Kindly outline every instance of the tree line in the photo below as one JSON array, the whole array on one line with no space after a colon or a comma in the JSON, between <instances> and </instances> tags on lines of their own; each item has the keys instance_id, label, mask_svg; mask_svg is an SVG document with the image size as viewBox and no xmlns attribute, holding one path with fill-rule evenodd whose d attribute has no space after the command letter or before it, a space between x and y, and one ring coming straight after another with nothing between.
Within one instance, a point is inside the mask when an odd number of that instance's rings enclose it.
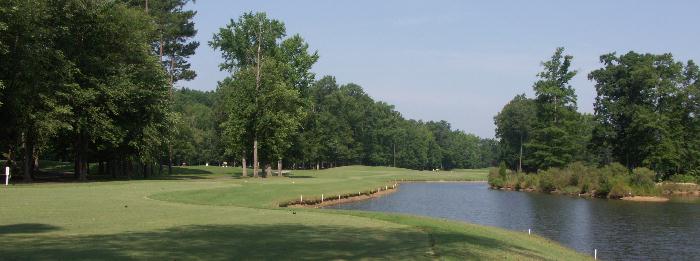
<instances>
[{"instance_id":1,"label":"tree line","mask_svg":"<svg viewBox=\"0 0 700 261\"><path fill-rule=\"evenodd\" d=\"M255 177L264 169L267 176L276 162L279 173L282 168L323 168L351 164L383 165L418 169L487 167L495 163L498 154L496 141L452 129L449 123L407 120L390 105L373 99L356 84L339 85L331 75L317 80L311 69L319 58L300 35L288 36L283 22L270 18L264 13L246 13L220 29L207 44L222 53L220 68L231 74L218 83L216 91L204 92L174 87L178 81L193 79L196 75L187 60L200 44L192 39L196 32L193 21L196 12L183 9L189 0L150 1L146 0L9 0L0 2L0 120L3 124L0 145L6 164L24 173L23 178L28 181L38 173L38 158L73 162L75 178L85 181L91 169L112 177L148 176L164 172L163 167L184 163L196 164L229 162L243 166L244 176L251 165Z\"/></svg>"},{"instance_id":2,"label":"tree line","mask_svg":"<svg viewBox=\"0 0 700 261\"><path fill-rule=\"evenodd\" d=\"M675 175L700 177L700 117L700 70L692 60L686 62L676 61L671 54L643 54L632 52L620 55L611 53L600 56L602 67L591 72L587 79L594 81L597 94L593 114L579 113L574 89L569 82L578 72L570 68L573 60L572 56L564 54L564 48L558 48L550 59L542 63L543 69L533 87L536 96L530 99L523 94L515 96L494 118L501 153L500 158L508 168L518 171L533 172L555 168L564 168L576 161L597 167L619 162L628 169L645 168L653 170L659 179L667 179Z\"/></svg>"},{"instance_id":3,"label":"tree line","mask_svg":"<svg viewBox=\"0 0 700 261\"><path fill-rule=\"evenodd\" d=\"M424 122L404 119L391 105L373 100L360 86L351 83L339 85L332 76L326 76L316 81L311 68L319 58L319 53L310 51L308 45L299 34L288 36L283 22L270 18L264 13L249 13L243 15L218 31L210 42L210 46L220 51L223 59L220 68L232 74L220 82L215 94L217 98L213 111L219 126L213 126L221 140L224 156L238 160L243 167L243 175L247 176L247 167L252 157L253 176L258 176L262 161L266 175L272 175L272 166L276 163L277 175L281 175L283 165L293 168L320 168L354 164L393 166L417 169L443 169L484 167L492 165L497 155L495 141L481 138L458 130L452 130L448 122Z\"/></svg>"},{"instance_id":4,"label":"tree line","mask_svg":"<svg viewBox=\"0 0 700 261\"><path fill-rule=\"evenodd\" d=\"M9 0L0 2L0 80L3 86L1 95L0 120L3 126L0 130L0 145L7 165L22 170L25 180L30 181L37 169L39 157L74 161L74 173L77 179L83 180L87 178L90 162L98 163L100 172L114 176L129 176L136 173L146 176L155 172L153 167L163 162L171 138L174 119L172 108L172 86L176 81L196 77L185 58L193 54L199 43L189 40L196 33L192 19L196 12L182 9L189 0L151 1L124 0L120 1L92 0Z\"/></svg>"},{"instance_id":5,"label":"tree line","mask_svg":"<svg viewBox=\"0 0 700 261\"><path fill-rule=\"evenodd\" d=\"M428 170L433 169L480 168L492 166L498 161L498 145L495 139L486 139L454 129L445 121L419 121L406 119L389 104L374 100L356 84L339 85L333 76L326 76L310 84L306 115L298 129L291 132L291 145L281 158L286 168L318 169L353 164L361 164L373 166L394 166L406 168ZM176 114L181 115L175 131L174 154L176 164L183 163L201 165L207 163L219 165L225 160L230 165L242 166L243 158L224 137L227 115L221 112L228 105L220 103L228 100L221 88L216 91L201 91L186 89L175 90L175 107ZM246 156L252 156L252 147L249 143Z\"/></svg>"}]
</instances>

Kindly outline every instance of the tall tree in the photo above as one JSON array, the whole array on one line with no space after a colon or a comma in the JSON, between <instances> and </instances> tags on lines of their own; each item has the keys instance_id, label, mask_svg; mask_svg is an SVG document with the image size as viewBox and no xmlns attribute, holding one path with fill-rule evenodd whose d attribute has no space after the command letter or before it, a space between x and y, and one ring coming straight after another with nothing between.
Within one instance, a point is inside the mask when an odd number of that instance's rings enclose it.
<instances>
[{"instance_id":1,"label":"tall tree","mask_svg":"<svg viewBox=\"0 0 700 261\"><path fill-rule=\"evenodd\" d=\"M142 8L152 19L156 27L152 34L151 45L154 51L160 58L162 65L168 73L170 86L170 99L173 99L173 92L174 84L181 80L193 80L196 76L196 72L191 69L191 65L187 59L194 54L199 45L199 42L191 40L197 33L193 19L197 11L189 10L184 10L185 5L189 4L191 0L160 0L156 1L140 0L123 0L129 5L136 8ZM172 175L173 153L172 141L168 141L168 173Z\"/></svg>"},{"instance_id":2,"label":"tall tree","mask_svg":"<svg viewBox=\"0 0 700 261\"><path fill-rule=\"evenodd\" d=\"M286 30L283 23L274 19L269 19L265 13L250 13L244 13L236 22L232 19L226 27L219 30L219 33L215 34L213 40L209 42L210 46L221 51L224 62L220 64L220 69L232 72L239 70L252 69L255 75L253 98L253 116L247 119L252 122L245 125L256 126L260 124L260 118L259 93L261 89L262 69L263 60L273 57L277 48L277 43L286 35ZM257 128L253 128L251 134L253 146L253 176L257 177L259 172L258 151L258 137Z\"/></svg>"},{"instance_id":3,"label":"tall tree","mask_svg":"<svg viewBox=\"0 0 700 261\"><path fill-rule=\"evenodd\" d=\"M241 139L250 138L253 144L253 175L257 177L259 170L259 157L258 153L262 146L262 159L268 161L268 173L270 161L276 158L278 165L278 175L281 175L281 159L289 148L293 135L298 129L305 113L304 109L306 104L303 95L315 77L309 70L318 58L317 53L308 53L308 46L300 36L296 35L283 40L285 33L284 24L276 20L267 18L266 13L245 13L236 21L232 20L225 28L221 28L210 43L211 46L222 51L223 62L219 68L232 72L240 83L231 85L246 84L230 92L238 95L233 102L245 102L251 104L245 105L250 116L242 119L232 119L231 128L241 128L248 125L247 131L242 130L230 131L240 134L250 133L237 139L241 144L235 146L242 149L246 142ZM250 76L255 76L252 83Z\"/></svg>"},{"instance_id":4,"label":"tall tree","mask_svg":"<svg viewBox=\"0 0 700 261\"><path fill-rule=\"evenodd\" d=\"M597 98L594 105L596 118L600 126L594 134L599 146L610 146L613 159L623 163L629 168L644 166L666 174L679 172L685 167L682 157L684 144L693 144L694 140L684 140L684 136L694 116L687 108L693 108L693 83L697 82L692 63L688 66L689 70L684 71L683 64L674 60L671 54L654 55L630 52L619 56L614 53L603 55L599 58L604 67L590 73L589 78L596 81Z\"/></svg>"},{"instance_id":5,"label":"tall tree","mask_svg":"<svg viewBox=\"0 0 700 261\"><path fill-rule=\"evenodd\" d=\"M531 165L539 169L545 169L551 167L561 167L573 161L579 149L576 135L574 134L578 127L580 114L576 111L577 107L575 91L568 82L576 75L576 71L570 70L572 56L563 54L564 48L560 47L556 49L550 60L542 63L544 70L536 75L540 78L533 86L536 95L535 100L537 115L536 127L527 146L532 152L529 161Z\"/></svg>"},{"instance_id":6,"label":"tall tree","mask_svg":"<svg viewBox=\"0 0 700 261\"><path fill-rule=\"evenodd\" d=\"M535 102L531 99L526 98L524 94L515 96L494 118L496 128L496 136L500 141L504 160L513 168L519 171L523 171L523 167L524 144L528 142L532 134L537 117L536 112L537 111Z\"/></svg>"}]
</instances>

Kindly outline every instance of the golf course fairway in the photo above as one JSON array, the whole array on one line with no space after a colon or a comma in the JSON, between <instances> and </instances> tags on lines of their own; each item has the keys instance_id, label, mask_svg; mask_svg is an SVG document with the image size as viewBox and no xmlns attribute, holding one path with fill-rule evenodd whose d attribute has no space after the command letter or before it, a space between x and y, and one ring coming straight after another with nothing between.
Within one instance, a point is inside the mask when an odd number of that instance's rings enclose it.
<instances>
[{"instance_id":1,"label":"golf course fairway","mask_svg":"<svg viewBox=\"0 0 700 261\"><path fill-rule=\"evenodd\" d=\"M433 172L381 167L351 166L317 171L309 170L292 170L290 177L240 178L240 168L209 167L179 167L176 175L145 180L19 184L0 188L0 260L74 260L79 259L102 260L142 259L161 260L246 260L269 259L278 260L321 259L378 259L523 260L585 260L590 258L542 237L497 228L431 218L385 213L303 208L279 208L278 204L301 196L310 198L360 192L402 181L417 180L423 181L436 180L454 181L485 180L487 170L464 170Z\"/></svg>"}]
</instances>

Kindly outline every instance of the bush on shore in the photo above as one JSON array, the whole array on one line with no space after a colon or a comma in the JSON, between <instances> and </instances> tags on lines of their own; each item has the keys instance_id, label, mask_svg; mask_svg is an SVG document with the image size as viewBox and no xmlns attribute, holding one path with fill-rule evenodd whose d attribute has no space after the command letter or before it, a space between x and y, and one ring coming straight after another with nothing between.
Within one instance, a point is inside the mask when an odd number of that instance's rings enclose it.
<instances>
[{"instance_id":1,"label":"bush on shore","mask_svg":"<svg viewBox=\"0 0 700 261\"><path fill-rule=\"evenodd\" d=\"M631 171L619 163L614 163L600 167L589 166L578 161L563 168L552 168L536 173L517 173L507 169L503 164L498 168L491 169L488 180L491 187L501 189L524 190L574 195L584 195L593 197L614 198L642 195L659 195L666 190L655 183L656 172L646 168L636 168ZM686 177L678 177L686 180L690 179Z\"/></svg>"}]
</instances>

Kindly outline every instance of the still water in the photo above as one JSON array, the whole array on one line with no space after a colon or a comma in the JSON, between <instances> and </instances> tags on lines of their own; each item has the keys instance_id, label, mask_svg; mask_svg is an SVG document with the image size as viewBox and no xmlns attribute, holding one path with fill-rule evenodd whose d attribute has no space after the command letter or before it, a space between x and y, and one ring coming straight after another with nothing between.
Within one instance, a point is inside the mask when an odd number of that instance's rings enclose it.
<instances>
[{"instance_id":1,"label":"still water","mask_svg":"<svg viewBox=\"0 0 700 261\"><path fill-rule=\"evenodd\" d=\"M593 254L593 249L598 249L598 258L606 260L700 260L700 203L676 202L657 203L596 199L585 199L535 193L490 190L485 183L403 183L397 192L379 198L330 207L333 208L405 213L457 220L526 232L531 228L533 233L549 238L583 253Z\"/></svg>"}]
</instances>

